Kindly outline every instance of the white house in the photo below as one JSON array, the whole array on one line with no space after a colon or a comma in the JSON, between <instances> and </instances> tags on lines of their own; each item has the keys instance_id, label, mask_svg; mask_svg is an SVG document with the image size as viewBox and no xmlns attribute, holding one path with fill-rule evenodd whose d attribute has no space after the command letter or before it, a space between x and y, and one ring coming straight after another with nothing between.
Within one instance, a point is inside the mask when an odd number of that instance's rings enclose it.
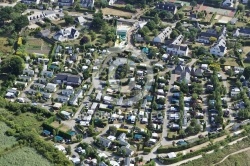
<instances>
[{"instance_id":1,"label":"white house","mask_svg":"<svg viewBox=\"0 0 250 166\"><path fill-rule=\"evenodd\" d=\"M228 7L234 7L234 0L225 0L222 5Z\"/></svg>"},{"instance_id":2,"label":"white house","mask_svg":"<svg viewBox=\"0 0 250 166\"><path fill-rule=\"evenodd\" d=\"M117 0L109 0L109 5L113 5Z\"/></svg>"},{"instance_id":3,"label":"white house","mask_svg":"<svg viewBox=\"0 0 250 166\"><path fill-rule=\"evenodd\" d=\"M45 70L47 71L42 71L41 74L41 76L46 77L52 78L53 76L53 71L49 71Z\"/></svg>"},{"instance_id":4,"label":"white house","mask_svg":"<svg viewBox=\"0 0 250 166\"><path fill-rule=\"evenodd\" d=\"M108 104L112 102L113 101L112 97L108 96L104 96L103 99L104 103L108 103Z\"/></svg>"},{"instance_id":5,"label":"white house","mask_svg":"<svg viewBox=\"0 0 250 166\"><path fill-rule=\"evenodd\" d=\"M164 43L165 39L170 37L170 35L172 32L172 31L171 27L168 27L166 28L155 37L154 36L153 42L158 43Z\"/></svg>"},{"instance_id":6,"label":"white house","mask_svg":"<svg viewBox=\"0 0 250 166\"><path fill-rule=\"evenodd\" d=\"M39 4L40 2L40 0L21 0L22 3L27 4Z\"/></svg>"},{"instance_id":7,"label":"white house","mask_svg":"<svg viewBox=\"0 0 250 166\"><path fill-rule=\"evenodd\" d=\"M74 94L74 90L72 86L67 86L65 87L67 88L62 90L62 95L70 97L68 96L70 96Z\"/></svg>"},{"instance_id":8,"label":"white house","mask_svg":"<svg viewBox=\"0 0 250 166\"><path fill-rule=\"evenodd\" d=\"M73 27L69 27L67 28L59 30L61 31L56 32L54 36L53 37L55 40L60 41L73 40L78 38L79 37L79 33L78 30L77 30Z\"/></svg>"},{"instance_id":9,"label":"white house","mask_svg":"<svg viewBox=\"0 0 250 166\"><path fill-rule=\"evenodd\" d=\"M74 0L58 0L58 6L72 6L74 2Z\"/></svg>"},{"instance_id":10,"label":"white house","mask_svg":"<svg viewBox=\"0 0 250 166\"><path fill-rule=\"evenodd\" d=\"M238 88L233 88L230 93L231 93L231 97L234 97L238 95L239 93L240 95L240 89Z\"/></svg>"},{"instance_id":11,"label":"white house","mask_svg":"<svg viewBox=\"0 0 250 166\"><path fill-rule=\"evenodd\" d=\"M50 83L49 82L45 88L47 90L52 93L53 91L54 93L57 89L57 84Z\"/></svg>"},{"instance_id":12,"label":"white house","mask_svg":"<svg viewBox=\"0 0 250 166\"><path fill-rule=\"evenodd\" d=\"M23 74L26 75L30 76L34 76L35 73L34 70L26 68L23 70Z\"/></svg>"},{"instance_id":13,"label":"white house","mask_svg":"<svg viewBox=\"0 0 250 166\"><path fill-rule=\"evenodd\" d=\"M220 57L224 56L225 55L227 51L226 42L224 39L221 39L213 45L211 46L210 51L211 54L216 55Z\"/></svg>"}]
</instances>

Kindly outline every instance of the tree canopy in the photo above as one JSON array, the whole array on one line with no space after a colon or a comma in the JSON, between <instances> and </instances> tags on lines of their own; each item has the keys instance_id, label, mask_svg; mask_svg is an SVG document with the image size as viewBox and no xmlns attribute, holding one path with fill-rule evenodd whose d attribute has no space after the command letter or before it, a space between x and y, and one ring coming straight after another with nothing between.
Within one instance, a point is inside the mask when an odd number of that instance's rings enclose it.
<instances>
[{"instance_id":1,"label":"tree canopy","mask_svg":"<svg viewBox=\"0 0 250 166\"><path fill-rule=\"evenodd\" d=\"M12 74L17 76L18 75L22 74L23 72L24 66L24 62L22 58L18 56L11 56L11 57L4 59L1 64L1 72L4 73Z\"/></svg>"}]
</instances>

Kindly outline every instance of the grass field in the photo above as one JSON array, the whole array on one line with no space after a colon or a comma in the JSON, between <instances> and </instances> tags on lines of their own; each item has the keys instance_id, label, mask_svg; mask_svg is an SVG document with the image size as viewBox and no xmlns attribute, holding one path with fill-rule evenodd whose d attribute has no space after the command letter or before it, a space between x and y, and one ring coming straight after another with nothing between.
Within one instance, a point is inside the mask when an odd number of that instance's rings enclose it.
<instances>
[{"instance_id":1,"label":"grass field","mask_svg":"<svg viewBox=\"0 0 250 166\"><path fill-rule=\"evenodd\" d=\"M0 152L4 150L5 148L9 148L10 147L16 143L16 138L11 136L11 137L5 135L5 133L9 128L4 122L0 122Z\"/></svg>"},{"instance_id":2,"label":"grass field","mask_svg":"<svg viewBox=\"0 0 250 166\"><path fill-rule=\"evenodd\" d=\"M12 47L8 45L7 38L1 37L0 38L0 44L1 42L0 47L0 53L5 54L9 54L13 52L12 49Z\"/></svg>"},{"instance_id":3,"label":"grass field","mask_svg":"<svg viewBox=\"0 0 250 166\"><path fill-rule=\"evenodd\" d=\"M40 166L51 166L52 164L47 160L37 153L34 149L27 147L23 147L23 148L12 151L10 152L12 153L8 153L0 157L0 165L3 166Z\"/></svg>"},{"instance_id":4,"label":"grass field","mask_svg":"<svg viewBox=\"0 0 250 166\"><path fill-rule=\"evenodd\" d=\"M30 129L34 129L38 131L40 130L40 126L42 125L43 121L39 121L38 118L41 118L36 115L29 112L23 113L17 116L12 114L12 113L6 110L2 109L0 111L0 115L4 115L2 116L7 117L11 119L12 119L13 122L18 125L26 128L32 130Z\"/></svg>"},{"instance_id":5,"label":"grass field","mask_svg":"<svg viewBox=\"0 0 250 166\"><path fill-rule=\"evenodd\" d=\"M120 16L123 17L123 16L126 17L131 17L133 14L132 13L119 10L110 8L105 8L103 9L102 10L103 14L106 15Z\"/></svg>"},{"instance_id":6,"label":"grass field","mask_svg":"<svg viewBox=\"0 0 250 166\"><path fill-rule=\"evenodd\" d=\"M26 45L26 49L28 53L35 53L48 54L50 50L50 49L49 45L42 40L43 39L33 38L29 38L27 41Z\"/></svg>"},{"instance_id":7,"label":"grass field","mask_svg":"<svg viewBox=\"0 0 250 166\"><path fill-rule=\"evenodd\" d=\"M220 166L237 166L235 165L244 166L249 166L250 164L249 165L250 161L250 150L248 151L247 151L237 154L230 156L224 161L221 164L220 162Z\"/></svg>"},{"instance_id":8,"label":"grass field","mask_svg":"<svg viewBox=\"0 0 250 166\"><path fill-rule=\"evenodd\" d=\"M224 65L233 66L240 66L235 62L237 61L233 58L226 58L226 63L225 61Z\"/></svg>"}]
</instances>

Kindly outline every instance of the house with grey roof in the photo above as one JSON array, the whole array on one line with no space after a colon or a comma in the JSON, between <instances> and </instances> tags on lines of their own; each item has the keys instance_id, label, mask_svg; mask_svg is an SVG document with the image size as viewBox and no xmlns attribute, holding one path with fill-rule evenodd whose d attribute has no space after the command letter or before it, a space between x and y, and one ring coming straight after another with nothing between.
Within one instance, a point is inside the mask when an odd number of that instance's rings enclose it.
<instances>
[{"instance_id":1,"label":"house with grey roof","mask_svg":"<svg viewBox=\"0 0 250 166\"><path fill-rule=\"evenodd\" d=\"M226 40L226 31L227 33L226 27L223 27L221 31L221 33L217 40L217 42L213 44L210 48L210 52L213 56L214 55L221 57L223 56L227 53Z\"/></svg>"},{"instance_id":2,"label":"house with grey roof","mask_svg":"<svg viewBox=\"0 0 250 166\"><path fill-rule=\"evenodd\" d=\"M108 139L103 137L99 137L99 141L102 146L107 148L110 147L110 146L112 142L112 141Z\"/></svg>"},{"instance_id":3,"label":"house with grey roof","mask_svg":"<svg viewBox=\"0 0 250 166\"><path fill-rule=\"evenodd\" d=\"M171 12L172 14L176 14L177 10L177 6L173 3L164 2L160 3L157 3L155 7L157 9L167 11L167 12Z\"/></svg>"},{"instance_id":4,"label":"house with grey roof","mask_svg":"<svg viewBox=\"0 0 250 166\"><path fill-rule=\"evenodd\" d=\"M69 28L62 29L54 34L53 39L58 40L56 41L60 41L63 42L61 41L73 40L78 38L80 33L79 32L76 28L75 30L75 27L67 27Z\"/></svg>"},{"instance_id":5,"label":"house with grey roof","mask_svg":"<svg viewBox=\"0 0 250 166\"><path fill-rule=\"evenodd\" d=\"M205 32L201 32L196 40L196 41L200 43L209 44L210 42L209 38L210 39L212 37L218 38L218 34L216 30L217 29L209 29Z\"/></svg>"},{"instance_id":6,"label":"house with grey roof","mask_svg":"<svg viewBox=\"0 0 250 166\"><path fill-rule=\"evenodd\" d=\"M65 73L59 73L59 75L58 73L54 79L54 82L58 84L62 84L63 83L69 85L73 85L78 86L80 85L82 81L80 76L76 75L73 75Z\"/></svg>"},{"instance_id":7,"label":"house with grey roof","mask_svg":"<svg viewBox=\"0 0 250 166\"><path fill-rule=\"evenodd\" d=\"M133 155L134 153L134 151L129 148L128 148L124 146L123 145L120 149L120 153L123 154L125 153L125 156L129 157Z\"/></svg>"},{"instance_id":8,"label":"house with grey roof","mask_svg":"<svg viewBox=\"0 0 250 166\"><path fill-rule=\"evenodd\" d=\"M246 27L239 27L241 28L237 28L233 34L234 37L240 37L238 36L245 37L250 37L250 28Z\"/></svg>"},{"instance_id":9,"label":"house with grey roof","mask_svg":"<svg viewBox=\"0 0 250 166\"><path fill-rule=\"evenodd\" d=\"M39 4L40 2L40 0L21 0L22 3L27 4Z\"/></svg>"},{"instance_id":10,"label":"house with grey roof","mask_svg":"<svg viewBox=\"0 0 250 166\"><path fill-rule=\"evenodd\" d=\"M85 8L93 8L94 6L94 2L96 1L92 0L81 0L80 5Z\"/></svg>"},{"instance_id":11,"label":"house with grey roof","mask_svg":"<svg viewBox=\"0 0 250 166\"><path fill-rule=\"evenodd\" d=\"M180 75L185 69L185 67L181 65L177 65L174 71L176 73L174 74L179 74Z\"/></svg>"},{"instance_id":12,"label":"house with grey roof","mask_svg":"<svg viewBox=\"0 0 250 166\"><path fill-rule=\"evenodd\" d=\"M74 4L74 0L58 0L58 6L72 6Z\"/></svg>"},{"instance_id":13,"label":"house with grey roof","mask_svg":"<svg viewBox=\"0 0 250 166\"><path fill-rule=\"evenodd\" d=\"M189 49L187 45L186 44L182 44L182 42L184 38L184 36L183 35L179 35L171 44L166 47L166 50L168 54L173 55L188 56Z\"/></svg>"},{"instance_id":14,"label":"house with grey roof","mask_svg":"<svg viewBox=\"0 0 250 166\"><path fill-rule=\"evenodd\" d=\"M71 105L73 105L77 106L78 104L78 99L81 98L82 98L83 92L80 88L69 101L70 106Z\"/></svg>"}]
</instances>

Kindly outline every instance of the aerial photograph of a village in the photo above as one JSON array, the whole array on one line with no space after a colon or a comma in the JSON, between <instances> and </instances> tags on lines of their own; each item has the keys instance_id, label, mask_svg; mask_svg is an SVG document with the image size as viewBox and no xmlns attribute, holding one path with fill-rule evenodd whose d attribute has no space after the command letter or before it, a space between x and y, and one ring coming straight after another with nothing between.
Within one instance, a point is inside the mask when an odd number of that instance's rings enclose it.
<instances>
[{"instance_id":1,"label":"aerial photograph of a village","mask_svg":"<svg viewBox=\"0 0 250 166\"><path fill-rule=\"evenodd\" d=\"M0 0L0 166L250 166L250 0Z\"/></svg>"}]
</instances>

